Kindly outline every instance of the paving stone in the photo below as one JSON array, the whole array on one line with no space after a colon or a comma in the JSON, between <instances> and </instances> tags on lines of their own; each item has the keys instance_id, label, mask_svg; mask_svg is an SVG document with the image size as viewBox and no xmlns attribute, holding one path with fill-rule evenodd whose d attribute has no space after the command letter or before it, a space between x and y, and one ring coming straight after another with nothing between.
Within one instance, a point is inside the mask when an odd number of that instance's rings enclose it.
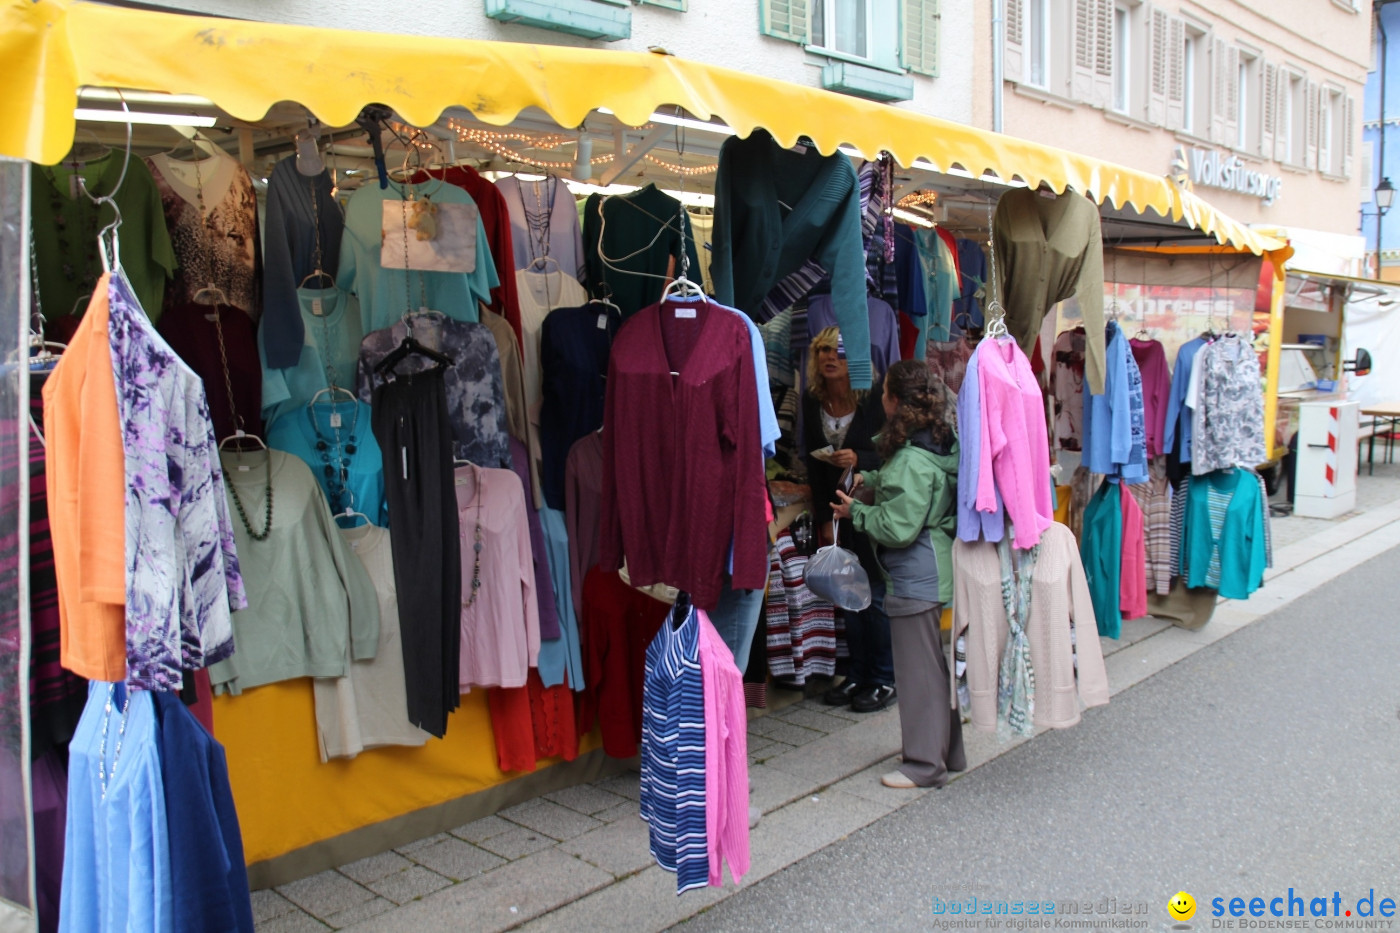
<instances>
[{"instance_id":1,"label":"paving stone","mask_svg":"<svg viewBox=\"0 0 1400 933\"><path fill-rule=\"evenodd\" d=\"M373 893L332 869L282 886L276 889L282 896L314 916L323 917L373 898Z\"/></svg>"},{"instance_id":2,"label":"paving stone","mask_svg":"<svg viewBox=\"0 0 1400 933\"><path fill-rule=\"evenodd\" d=\"M508 864L501 868L437 892L411 904L349 928L354 933L458 933L468 928L474 933L497 933L583 897L613 882L613 875L584 861L552 848ZM674 900L674 876L669 876Z\"/></svg>"},{"instance_id":3,"label":"paving stone","mask_svg":"<svg viewBox=\"0 0 1400 933\"><path fill-rule=\"evenodd\" d=\"M626 798L592 785L583 784L563 789L543 796L547 799L581 813L592 815L624 802Z\"/></svg>"},{"instance_id":4,"label":"paving stone","mask_svg":"<svg viewBox=\"0 0 1400 933\"><path fill-rule=\"evenodd\" d=\"M823 733L786 722L775 717L766 717L750 725L751 732L755 732L764 737L795 746L800 746L823 737Z\"/></svg>"},{"instance_id":5,"label":"paving stone","mask_svg":"<svg viewBox=\"0 0 1400 933\"><path fill-rule=\"evenodd\" d=\"M638 801L629 801L594 815L594 818L606 823L610 823L622 819L628 818L639 819L640 808Z\"/></svg>"},{"instance_id":6,"label":"paving stone","mask_svg":"<svg viewBox=\"0 0 1400 933\"><path fill-rule=\"evenodd\" d=\"M812 729L828 734L851 727L852 721L800 706L781 712L776 718L807 728Z\"/></svg>"},{"instance_id":7,"label":"paving stone","mask_svg":"<svg viewBox=\"0 0 1400 933\"><path fill-rule=\"evenodd\" d=\"M340 867L338 871L361 884L367 884L408 868L413 864L406 858L394 852L390 851L359 860Z\"/></svg>"},{"instance_id":8,"label":"paving stone","mask_svg":"<svg viewBox=\"0 0 1400 933\"><path fill-rule=\"evenodd\" d=\"M408 855L424 848L439 844L449 838L448 833L438 833L431 836L398 847L394 850L404 855Z\"/></svg>"},{"instance_id":9,"label":"paving stone","mask_svg":"<svg viewBox=\"0 0 1400 933\"><path fill-rule=\"evenodd\" d=\"M323 933L329 929L326 925L303 911L295 909L291 912L282 914L265 921L256 924L256 933Z\"/></svg>"},{"instance_id":10,"label":"paving stone","mask_svg":"<svg viewBox=\"0 0 1400 933\"><path fill-rule=\"evenodd\" d=\"M561 851L578 856L618 877L623 877L642 870L653 862L649 849L649 828L641 819L623 819L576 837L559 845Z\"/></svg>"},{"instance_id":11,"label":"paving stone","mask_svg":"<svg viewBox=\"0 0 1400 933\"><path fill-rule=\"evenodd\" d=\"M498 816L492 815L458 827L450 831L452 835L472 843L477 843L512 829L514 824L502 819Z\"/></svg>"},{"instance_id":12,"label":"paving stone","mask_svg":"<svg viewBox=\"0 0 1400 933\"><path fill-rule=\"evenodd\" d=\"M505 863L502 858L456 838L449 837L433 846L413 852L412 858L423 867L453 880L464 880Z\"/></svg>"},{"instance_id":13,"label":"paving stone","mask_svg":"<svg viewBox=\"0 0 1400 933\"><path fill-rule=\"evenodd\" d=\"M750 734L747 738L747 751L751 756L768 748L775 744L773 740L762 736Z\"/></svg>"},{"instance_id":14,"label":"paving stone","mask_svg":"<svg viewBox=\"0 0 1400 933\"><path fill-rule=\"evenodd\" d=\"M396 904L402 905L453 884L450 879L420 866L414 866L403 871L379 880L370 885L372 890Z\"/></svg>"},{"instance_id":15,"label":"paving stone","mask_svg":"<svg viewBox=\"0 0 1400 933\"><path fill-rule=\"evenodd\" d=\"M852 710L849 705L839 706L827 706L823 704L820 707L820 711L828 715L853 722L857 722L867 717L869 714L858 713Z\"/></svg>"},{"instance_id":16,"label":"paving stone","mask_svg":"<svg viewBox=\"0 0 1400 933\"><path fill-rule=\"evenodd\" d=\"M510 861L555 845L556 840L543 834L519 827L513 827L512 829L479 843L482 848Z\"/></svg>"},{"instance_id":17,"label":"paving stone","mask_svg":"<svg viewBox=\"0 0 1400 933\"><path fill-rule=\"evenodd\" d=\"M575 933L583 929L593 933L659 933L719 902L737 889L730 885L724 888L703 888L688 892L682 897L676 896L676 877L653 865L585 897L568 904L523 926L522 933Z\"/></svg>"},{"instance_id":18,"label":"paving stone","mask_svg":"<svg viewBox=\"0 0 1400 933\"><path fill-rule=\"evenodd\" d=\"M751 790L750 795L750 805L758 807L762 812L767 813L810 793L820 786L803 776L795 775L769 768L763 765L752 765L749 770Z\"/></svg>"},{"instance_id":19,"label":"paving stone","mask_svg":"<svg viewBox=\"0 0 1400 933\"><path fill-rule=\"evenodd\" d=\"M500 815L514 822L558 840L565 840L581 834L599 825L599 821L550 801L539 799L504 810Z\"/></svg>"},{"instance_id":20,"label":"paving stone","mask_svg":"<svg viewBox=\"0 0 1400 933\"><path fill-rule=\"evenodd\" d=\"M595 783L591 786L634 800L639 800L640 796L639 781L639 774L635 772L627 772Z\"/></svg>"},{"instance_id":21,"label":"paving stone","mask_svg":"<svg viewBox=\"0 0 1400 933\"><path fill-rule=\"evenodd\" d=\"M866 715L860 728L847 729L818 739L792 751L767 759L764 765L802 778L817 787L831 784L876 762L898 753L901 743L897 708Z\"/></svg>"},{"instance_id":22,"label":"paving stone","mask_svg":"<svg viewBox=\"0 0 1400 933\"><path fill-rule=\"evenodd\" d=\"M378 897L373 900L365 902L325 918L325 922L335 929L340 929L380 915L394 909L397 905L392 901L382 897Z\"/></svg>"},{"instance_id":23,"label":"paving stone","mask_svg":"<svg viewBox=\"0 0 1400 933\"><path fill-rule=\"evenodd\" d=\"M899 757L884 760L833 785L828 789L855 796L886 807L891 811L934 791L930 788L895 789L887 787L881 783L881 776L898 769Z\"/></svg>"},{"instance_id":24,"label":"paving stone","mask_svg":"<svg viewBox=\"0 0 1400 933\"><path fill-rule=\"evenodd\" d=\"M267 889L251 892L252 911L255 924L297 909L295 905L273 890Z\"/></svg>"}]
</instances>

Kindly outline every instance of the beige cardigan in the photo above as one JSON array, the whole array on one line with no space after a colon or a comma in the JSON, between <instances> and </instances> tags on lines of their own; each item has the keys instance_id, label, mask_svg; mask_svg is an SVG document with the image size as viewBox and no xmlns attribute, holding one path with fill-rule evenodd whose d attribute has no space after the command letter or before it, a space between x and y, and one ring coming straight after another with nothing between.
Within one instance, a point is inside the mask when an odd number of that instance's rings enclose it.
<instances>
[{"instance_id":1,"label":"beige cardigan","mask_svg":"<svg viewBox=\"0 0 1400 933\"><path fill-rule=\"evenodd\" d=\"M1072 532L1064 524L1054 523L1042 536L1038 560L1034 570L1028 632L1035 683L1033 720L1036 727L1067 728L1080 722L1080 697L1087 706L1106 705L1109 699L1106 673L1085 573ZM966 635L967 680L971 698L971 719L975 728L988 732L996 729L998 673L1009 630L1001 592L1000 565L995 545L987 542L968 543L958 540L953 547L955 590L953 609L953 636ZM1071 619L1076 633L1079 671L1077 692L1071 634Z\"/></svg>"}]
</instances>

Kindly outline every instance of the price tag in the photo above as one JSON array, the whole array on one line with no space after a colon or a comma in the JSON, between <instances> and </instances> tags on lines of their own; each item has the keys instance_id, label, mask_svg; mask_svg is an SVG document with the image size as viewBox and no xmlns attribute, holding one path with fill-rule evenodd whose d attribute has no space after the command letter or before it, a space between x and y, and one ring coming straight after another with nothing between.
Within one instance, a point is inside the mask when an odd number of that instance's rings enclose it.
<instances>
[{"instance_id":1,"label":"price tag","mask_svg":"<svg viewBox=\"0 0 1400 933\"><path fill-rule=\"evenodd\" d=\"M606 329L607 325L607 314L599 314L597 321L597 329Z\"/></svg>"},{"instance_id":2,"label":"price tag","mask_svg":"<svg viewBox=\"0 0 1400 933\"><path fill-rule=\"evenodd\" d=\"M318 316L324 316L323 303L321 298L317 297L312 299L311 308L313 315Z\"/></svg>"},{"instance_id":3,"label":"price tag","mask_svg":"<svg viewBox=\"0 0 1400 933\"><path fill-rule=\"evenodd\" d=\"M677 319L692 319L696 318L696 310L692 308L677 307L674 311L674 317Z\"/></svg>"},{"instance_id":4,"label":"price tag","mask_svg":"<svg viewBox=\"0 0 1400 933\"><path fill-rule=\"evenodd\" d=\"M332 412L329 419L330 427L333 429L339 429L342 425L342 415L338 412Z\"/></svg>"}]
</instances>

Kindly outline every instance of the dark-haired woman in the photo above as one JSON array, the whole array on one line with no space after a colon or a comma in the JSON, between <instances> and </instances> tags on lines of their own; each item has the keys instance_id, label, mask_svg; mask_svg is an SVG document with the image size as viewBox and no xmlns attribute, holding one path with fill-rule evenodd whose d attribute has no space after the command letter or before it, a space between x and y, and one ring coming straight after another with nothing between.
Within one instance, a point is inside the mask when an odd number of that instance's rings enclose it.
<instances>
[{"instance_id":1,"label":"dark-haired woman","mask_svg":"<svg viewBox=\"0 0 1400 933\"><path fill-rule=\"evenodd\" d=\"M952 597L951 547L956 527L955 503L958 451L951 412L924 361L913 360L894 363L885 377L883 403L887 421L877 444L885 464L878 470L859 473L857 483L868 486L874 494L873 504L867 506L838 491L833 513L838 517L850 516L854 528L874 541L886 581L885 611L890 617L904 757L899 769L881 778L886 787L943 787L950 772L966 768L957 703L939 627L941 609Z\"/></svg>"}]
</instances>

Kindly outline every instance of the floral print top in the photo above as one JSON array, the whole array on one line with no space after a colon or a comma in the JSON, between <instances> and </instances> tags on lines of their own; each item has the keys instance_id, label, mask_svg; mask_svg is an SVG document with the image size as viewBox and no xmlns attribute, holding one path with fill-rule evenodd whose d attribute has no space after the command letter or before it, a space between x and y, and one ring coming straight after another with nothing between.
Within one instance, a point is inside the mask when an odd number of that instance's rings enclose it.
<instances>
[{"instance_id":1,"label":"floral print top","mask_svg":"<svg viewBox=\"0 0 1400 933\"><path fill-rule=\"evenodd\" d=\"M1192 435L1192 472L1196 475L1240 465L1252 467L1267 460L1264 438L1264 407L1261 373L1257 354L1242 336L1227 334L1206 345L1197 356L1195 366L1201 370L1199 392L1193 412Z\"/></svg>"},{"instance_id":2,"label":"floral print top","mask_svg":"<svg viewBox=\"0 0 1400 933\"><path fill-rule=\"evenodd\" d=\"M110 276L110 345L124 443L126 491L125 510L127 683L145 689L171 691L182 687L182 670L199 669L234 654L231 612L246 606L216 443L202 382L157 334L123 275Z\"/></svg>"}]
</instances>

